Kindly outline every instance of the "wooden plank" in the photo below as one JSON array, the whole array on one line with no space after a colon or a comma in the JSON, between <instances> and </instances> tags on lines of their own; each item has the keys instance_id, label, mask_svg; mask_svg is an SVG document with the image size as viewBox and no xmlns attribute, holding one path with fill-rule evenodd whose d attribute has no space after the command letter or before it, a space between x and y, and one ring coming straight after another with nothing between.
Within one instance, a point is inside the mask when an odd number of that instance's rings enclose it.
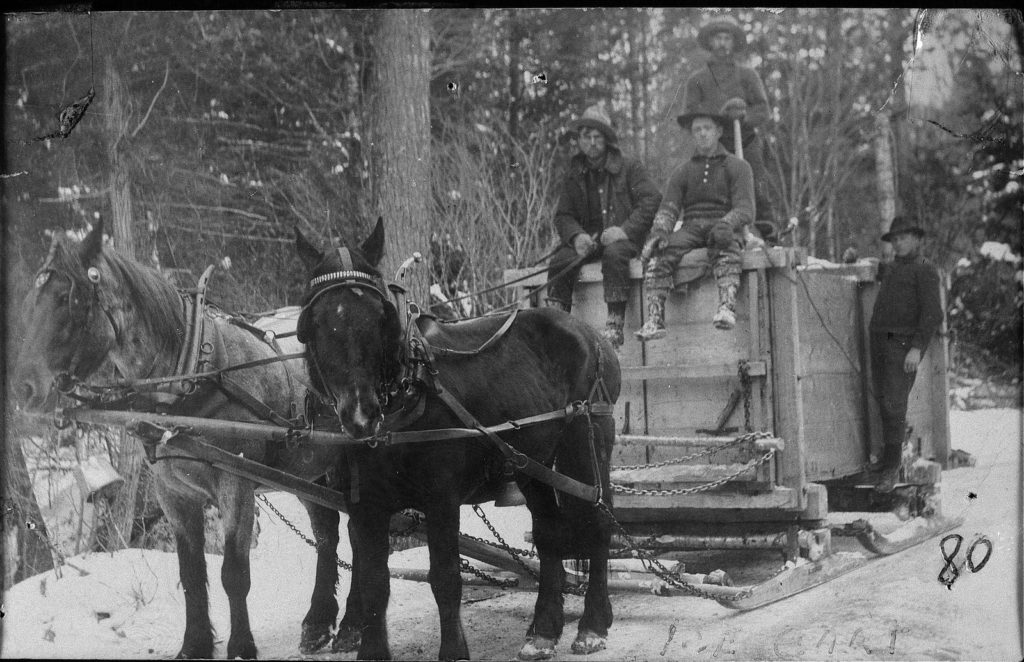
<instances>
[{"instance_id":1,"label":"wooden plank","mask_svg":"<svg viewBox=\"0 0 1024 662\"><path fill-rule=\"evenodd\" d=\"M627 367L621 368L623 381L666 379L686 380L730 377L736 377L738 373L738 363L654 365ZM750 361L749 366L749 374L753 377L762 377L766 375L767 370L765 361Z\"/></svg>"},{"instance_id":2,"label":"wooden plank","mask_svg":"<svg viewBox=\"0 0 1024 662\"><path fill-rule=\"evenodd\" d=\"M852 373L805 375L802 381L803 409L805 413L804 430L806 442L805 473L808 480L828 480L859 473L867 458L865 454L865 441L862 436L864 428L860 381L860 376Z\"/></svg>"},{"instance_id":3,"label":"wooden plank","mask_svg":"<svg viewBox=\"0 0 1024 662\"><path fill-rule=\"evenodd\" d=\"M775 487L770 491L755 493L736 491L708 491L682 496L667 496L614 494L614 510L619 521L639 522L644 521L662 521L679 516L681 520L684 512L692 510L699 511L720 509L759 510L800 510L796 493L793 489L785 487Z\"/></svg>"},{"instance_id":4,"label":"wooden plank","mask_svg":"<svg viewBox=\"0 0 1024 662\"><path fill-rule=\"evenodd\" d=\"M786 440L787 445L777 465L779 470L779 484L794 490L795 507L804 508L803 487L806 481L804 468L805 448L803 400L801 380L803 374L799 341L800 325L796 278L794 268L787 271L772 271L768 279L773 304L771 312L773 379L775 434Z\"/></svg>"},{"instance_id":5,"label":"wooden plank","mask_svg":"<svg viewBox=\"0 0 1024 662\"><path fill-rule=\"evenodd\" d=\"M793 265L806 263L806 250L802 248L773 247L766 249L747 250L742 253L742 266L744 270L758 269L787 268ZM510 283L507 287L537 287L544 284L547 279L546 271L537 272L539 267L524 269L508 269L503 272L503 280L507 283L534 273L534 276L515 283ZM580 275L580 282L601 282L600 266L597 262L583 265ZM640 280L643 276L643 266L639 259L632 259L630 263L630 279Z\"/></svg>"},{"instance_id":6,"label":"wooden plank","mask_svg":"<svg viewBox=\"0 0 1024 662\"><path fill-rule=\"evenodd\" d=\"M931 359L931 388L929 396L931 404L931 419L933 423L932 440L932 457L943 469L947 469L951 448L950 443L948 364L948 324L944 313L938 336L933 339L927 352ZM941 310L947 310L946 289L947 277L940 270L940 294Z\"/></svg>"},{"instance_id":7,"label":"wooden plank","mask_svg":"<svg viewBox=\"0 0 1024 662\"><path fill-rule=\"evenodd\" d=\"M645 483L696 483L700 484L712 482L733 474L743 469L745 462L721 464L681 464L635 469L613 469L611 473L611 480L616 483L630 483L634 484ZM754 469L735 478L735 482L748 482L757 480L757 475Z\"/></svg>"}]
</instances>

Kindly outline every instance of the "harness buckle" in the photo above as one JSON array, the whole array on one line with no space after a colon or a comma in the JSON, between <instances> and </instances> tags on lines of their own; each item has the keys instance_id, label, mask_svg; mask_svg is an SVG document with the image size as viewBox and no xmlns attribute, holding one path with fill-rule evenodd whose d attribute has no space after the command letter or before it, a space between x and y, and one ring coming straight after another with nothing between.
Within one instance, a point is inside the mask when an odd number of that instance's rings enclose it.
<instances>
[{"instance_id":1,"label":"harness buckle","mask_svg":"<svg viewBox=\"0 0 1024 662\"><path fill-rule=\"evenodd\" d=\"M513 468L517 470L522 470L527 466L529 459L526 455L517 450L512 449L512 453L508 458Z\"/></svg>"}]
</instances>

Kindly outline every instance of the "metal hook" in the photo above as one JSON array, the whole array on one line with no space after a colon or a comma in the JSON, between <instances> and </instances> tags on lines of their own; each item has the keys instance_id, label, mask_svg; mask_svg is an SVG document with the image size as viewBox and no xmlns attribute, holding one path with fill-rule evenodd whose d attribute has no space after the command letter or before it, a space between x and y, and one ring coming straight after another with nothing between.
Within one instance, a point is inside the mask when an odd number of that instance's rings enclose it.
<instances>
[{"instance_id":1,"label":"metal hook","mask_svg":"<svg viewBox=\"0 0 1024 662\"><path fill-rule=\"evenodd\" d=\"M413 263L419 263L423 260L422 255L419 251L415 251L412 255L402 263L396 272L395 280L404 280L406 273Z\"/></svg>"}]
</instances>

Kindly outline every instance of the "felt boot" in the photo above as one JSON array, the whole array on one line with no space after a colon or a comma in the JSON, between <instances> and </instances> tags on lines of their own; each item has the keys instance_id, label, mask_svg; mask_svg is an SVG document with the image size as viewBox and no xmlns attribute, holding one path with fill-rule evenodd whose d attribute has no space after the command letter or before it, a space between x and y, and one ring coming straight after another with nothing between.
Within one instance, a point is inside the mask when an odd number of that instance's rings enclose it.
<instances>
[{"instance_id":1,"label":"felt boot","mask_svg":"<svg viewBox=\"0 0 1024 662\"><path fill-rule=\"evenodd\" d=\"M731 284L729 285L719 285L718 289L720 305L718 310L713 319L713 324L716 329L725 330L730 330L735 327L736 319L735 311L737 286Z\"/></svg>"},{"instance_id":2,"label":"felt boot","mask_svg":"<svg viewBox=\"0 0 1024 662\"><path fill-rule=\"evenodd\" d=\"M648 314L647 319L644 324L635 334L638 340L645 342L662 338L666 336L665 319L665 303L667 296L667 292L658 290L660 291L653 291L648 294Z\"/></svg>"}]
</instances>

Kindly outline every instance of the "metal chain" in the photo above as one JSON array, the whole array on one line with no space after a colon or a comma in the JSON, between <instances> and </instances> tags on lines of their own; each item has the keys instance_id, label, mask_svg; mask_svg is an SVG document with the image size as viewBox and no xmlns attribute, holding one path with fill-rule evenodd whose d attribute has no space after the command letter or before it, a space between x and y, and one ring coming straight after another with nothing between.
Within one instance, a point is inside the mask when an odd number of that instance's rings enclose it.
<instances>
[{"instance_id":1,"label":"metal chain","mask_svg":"<svg viewBox=\"0 0 1024 662\"><path fill-rule=\"evenodd\" d=\"M628 534L622 524L617 520L607 504L602 501L597 504L598 509L605 514L630 549L640 559L650 564L651 571L663 581L675 587L692 596L718 601L734 602L746 598L753 594L754 586L730 596L717 595L700 589L693 585L681 581L655 557L638 546L634 538Z\"/></svg>"},{"instance_id":2,"label":"metal chain","mask_svg":"<svg viewBox=\"0 0 1024 662\"><path fill-rule=\"evenodd\" d=\"M526 573L532 577L539 585L540 581L539 576L520 558L521 556L536 557L535 553L531 551L519 550L512 547L507 543L488 519L479 505L473 505L473 510L477 515L485 524L504 550L521 566ZM587 587L587 582L576 586L569 586L563 585L562 592L577 595L584 595ZM492 543L470 536L466 536L493 546L497 546Z\"/></svg>"},{"instance_id":3,"label":"metal chain","mask_svg":"<svg viewBox=\"0 0 1024 662\"><path fill-rule=\"evenodd\" d=\"M256 494L257 499L263 502L278 518L304 541L319 553L321 549L322 544L311 539L304 534L277 509L263 494ZM353 572L353 566L339 558L336 558L336 562L339 567L350 572Z\"/></svg>"},{"instance_id":4,"label":"metal chain","mask_svg":"<svg viewBox=\"0 0 1024 662\"><path fill-rule=\"evenodd\" d=\"M689 455L648 464L634 465L612 466L611 471L622 470L631 470L656 468L689 462L707 456L714 454L727 449L732 448L757 438L768 438L773 436L767 433L758 432L744 435L722 444L705 449Z\"/></svg>"},{"instance_id":5,"label":"metal chain","mask_svg":"<svg viewBox=\"0 0 1024 662\"><path fill-rule=\"evenodd\" d=\"M725 484L743 474L762 465L774 456L775 450L771 449L760 458L751 464L747 464L741 469L731 474L711 482L690 488L686 488L666 490L658 490L626 487L615 483L612 484L613 490L617 493L650 496L678 496L698 493L710 490Z\"/></svg>"}]
</instances>

